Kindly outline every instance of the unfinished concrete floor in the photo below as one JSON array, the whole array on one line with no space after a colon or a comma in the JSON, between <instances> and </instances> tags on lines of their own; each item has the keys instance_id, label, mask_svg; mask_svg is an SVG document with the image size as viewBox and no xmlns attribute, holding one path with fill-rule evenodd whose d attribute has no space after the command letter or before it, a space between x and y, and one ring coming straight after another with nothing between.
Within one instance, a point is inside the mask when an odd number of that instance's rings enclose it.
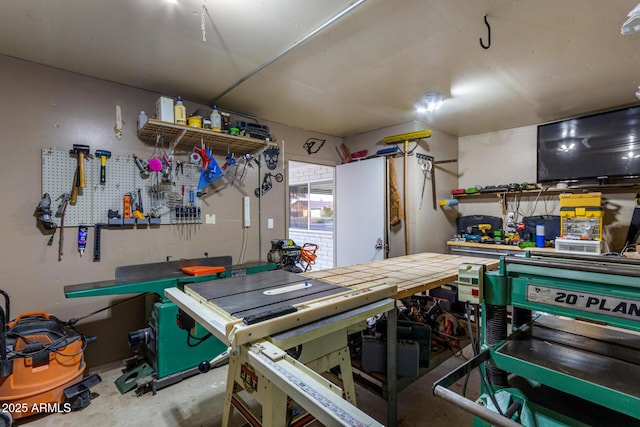
<instances>
[{"instance_id":1,"label":"unfinished concrete floor","mask_svg":"<svg viewBox=\"0 0 640 427\"><path fill-rule=\"evenodd\" d=\"M94 396L90 404L81 411L65 414L52 414L17 420L13 426L46 427L75 427L79 426L102 427L124 426L175 427L220 427L226 381L227 365L201 375L197 375L159 391L155 396L149 393L137 398L133 392L121 396L113 382L121 375L121 365L97 372L102 378L102 383L93 388ZM398 427L446 427L471 426L473 421L471 415L432 395L432 383L465 361L462 357L452 357L401 391L398 396ZM387 419L386 401L368 391L357 386L356 394L359 408L385 425ZM471 375L466 394L474 399L478 394L478 376L476 372ZM243 419L235 412L231 423L233 427L244 425ZM452 386L452 390L460 392L462 383ZM470 347L463 352L466 357L470 357Z\"/></svg>"}]
</instances>

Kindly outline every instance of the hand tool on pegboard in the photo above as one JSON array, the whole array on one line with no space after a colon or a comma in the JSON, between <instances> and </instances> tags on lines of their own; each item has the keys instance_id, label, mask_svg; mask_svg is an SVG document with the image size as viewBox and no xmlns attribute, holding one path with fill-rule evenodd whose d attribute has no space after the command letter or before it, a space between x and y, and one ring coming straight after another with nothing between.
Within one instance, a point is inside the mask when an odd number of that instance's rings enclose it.
<instances>
[{"instance_id":1,"label":"hand tool on pegboard","mask_svg":"<svg viewBox=\"0 0 640 427\"><path fill-rule=\"evenodd\" d=\"M133 210L132 215L134 219L138 220L138 219L142 220L146 219L142 203L142 196L141 189L137 189L137 199L131 194L133 206Z\"/></svg>"},{"instance_id":2,"label":"hand tool on pegboard","mask_svg":"<svg viewBox=\"0 0 640 427\"><path fill-rule=\"evenodd\" d=\"M111 157L111 152L106 150L98 150L94 153L96 157L100 157L100 184L105 186L106 182L106 167L107 159Z\"/></svg>"},{"instance_id":3,"label":"hand tool on pegboard","mask_svg":"<svg viewBox=\"0 0 640 427\"><path fill-rule=\"evenodd\" d=\"M142 179L146 179L150 177L150 173L148 167L148 162L144 161L139 158L134 154L133 156L134 162L139 171L140 175Z\"/></svg>"},{"instance_id":4,"label":"hand tool on pegboard","mask_svg":"<svg viewBox=\"0 0 640 427\"><path fill-rule=\"evenodd\" d=\"M101 257L101 231L102 227L106 224L99 223L95 223L94 236L93 258L93 262L99 262Z\"/></svg>"},{"instance_id":5,"label":"hand tool on pegboard","mask_svg":"<svg viewBox=\"0 0 640 427\"><path fill-rule=\"evenodd\" d=\"M59 246L58 251L58 261L61 261L63 253L64 235L64 220L67 207L70 201L71 196L69 193L65 193L59 197L58 200L61 200L55 215L60 218Z\"/></svg>"},{"instance_id":6,"label":"hand tool on pegboard","mask_svg":"<svg viewBox=\"0 0 640 427\"><path fill-rule=\"evenodd\" d=\"M90 157L90 146L84 145L74 144L71 152L77 155L77 170L78 168L77 186L80 188L86 188L86 180L85 167L84 163L85 157Z\"/></svg>"},{"instance_id":7,"label":"hand tool on pegboard","mask_svg":"<svg viewBox=\"0 0 640 427\"><path fill-rule=\"evenodd\" d=\"M131 218L131 212L132 194L128 193L124 195L123 202L123 220L127 220Z\"/></svg>"},{"instance_id":8,"label":"hand tool on pegboard","mask_svg":"<svg viewBox=\"0 0 640 427\"><path fill-rule=\"evenodd\" d=\"M73 186L70 199L70 203L76 205L77 199L79 188L86 188L86 180L85 167L84 163L85 157L90 157L90 147L86 145L73 144L73 148L70 152L77 156L77 164L76 171L74 177Z\"/></svg>"},{"instance_id":9,"label":"hand tool on pegboard","mask_svg":"<svg viewBox=\"0 0 640 427\"><path fill-rule=\"evenodd\" d=\"M48 246L52 246L57 227L56 223L52 219L53 214L51 210L51 198L49 194L45 193L42 197L36 209L36 213L38 218L39 223L45 231L53 231L47 244Z\"/></svg>"},{"instance_id":10,"label":"hand tool on pegboard","mask_svg":"<svg viewBox=\"0 0 640 427\"><path fill-rule=\"evenodd\" d=\"M73 179L72 189L70 193L69 202L73 205L77 204L77 200L79 188L77 184L78 184L78 169L76 166L76 168Z\"/></svg>"}]
</instances>

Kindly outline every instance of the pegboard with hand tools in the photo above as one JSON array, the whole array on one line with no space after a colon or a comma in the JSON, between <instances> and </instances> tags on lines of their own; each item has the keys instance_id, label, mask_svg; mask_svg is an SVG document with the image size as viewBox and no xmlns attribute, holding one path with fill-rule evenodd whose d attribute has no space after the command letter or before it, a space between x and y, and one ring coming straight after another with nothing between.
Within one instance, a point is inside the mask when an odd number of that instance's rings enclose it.
<instances>
[{"instance_id":1,"label":"pegboard with hand tools","mask_svg":"<svg viewBox=\"0 0 640 427\"><path fill-rule=\"evenodd\" d=\"M99 224L120 225L136 224L140 225L195 223L202 223L201 201L197 194L197 189L200 176L200 166L191 164L183 164L179 167L174 166L157 172L150 171L146 168L141 171L134 157L111 156L106 162L105 184L100 183L101 166L99 157L94 156L84 160L86 173L86 186L79 189L76 204L68 204L64 219L64 226L92 225ZM48 149L42 149L42 193L50 195L52 212L56 212L65 195L70 195L76 180L77 156L67 151ZM144 217L124 222L124 195L130 195L132 214L135 209ZM61 226L59 213L52 218L56 225ZM147 162L142 160L143 166L147 166Z\"/></svg>"}]
</instances>

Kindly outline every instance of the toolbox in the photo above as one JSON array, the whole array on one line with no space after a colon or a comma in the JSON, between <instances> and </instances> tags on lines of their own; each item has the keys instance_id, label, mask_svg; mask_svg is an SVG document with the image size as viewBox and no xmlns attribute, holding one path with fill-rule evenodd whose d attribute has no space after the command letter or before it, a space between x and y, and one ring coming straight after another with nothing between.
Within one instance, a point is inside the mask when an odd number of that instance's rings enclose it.
<instances>
[{"instance_id":1,"label":"toolbox","mask_svg":"<svg viewBox=\"0 0 640 427\"><path fill-rule=\"evenodd\" d=\"M559 195L560 203L560 208L569 207L597 207L601 206L602 200L602 192L591 192L589 193L574 194L564 193Z\"/></svg>"},{"instance_id":2,"label":"toolbox","mask_svg":"<svg viewBox=\"0 0 640 427\"><path fill-rule=\"evenodd\" d=\"M502 218L486 215L469 215L458 217L456 220L457 233L462 234L466 233L471 234L479 234L478 225L483 224L491 224L491 231L500 230L502 229L503 223Z\"/></svg>"},{"instance_id":3,"label":"toolbox","mask_svg":"<svg viewBox=\"0 0 640 427\"><path fill-rule=\"evenodd\" d=\"M602 240L604 208L597 206L588 206L586 207L565 207L560 209L562 237L585 240Z\"/></svg>"},{"instance_id":4,"label":"toolbox","mask_svg":"<svg viewBox=\"0 0 640 427\"><path fill-rule=\"evenodd\" d=\"M602 193L598 192L589 192L591 193L573 194L559 194L560 202L561 236L565 239L594 240L602 240L604 210L601 206L602 200Z\"/></svg>"}]
</instances>

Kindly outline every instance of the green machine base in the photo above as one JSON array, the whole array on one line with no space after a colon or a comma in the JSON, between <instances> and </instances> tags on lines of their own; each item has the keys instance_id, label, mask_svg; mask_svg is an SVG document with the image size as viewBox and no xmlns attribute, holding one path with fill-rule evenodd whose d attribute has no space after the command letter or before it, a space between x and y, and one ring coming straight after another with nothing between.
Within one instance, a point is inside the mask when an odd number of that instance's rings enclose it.
<instances>
[{"instance_id":1,"label":"green machine base","mask_svg":"<svg viewBox=\"0 0 640 427\"><path fill-rule=\"evenodd\" d=\"M525 426L640 425L640 364L640 262L622 257L527 253L525 257L501 257L499 269L479 275L477 282L481 298L481 344L478 355L434 384L434 394L470 412L477 418L473 425ZM464 378L477 367L481 374L481 397L474 402L448 389L458 379Z\"/></svg>"},{"instance_id":2,"label":"green machine base","mask_svg":"<svg viewBox=\"0 0 640 427\"><path fill-rule=\"evenodd\" d=\"M207 330L198 323L188 332L177 326L178 306L164 297L164 289L174 287L182 288L186 283L213 281L219 278L242 276L275 269L277 265L269 263L257 263L238 265L231 265L231 257L217 257L120 267L116 268L116 282L99 282L65 287L65 295L69 298L140 293L148 293L145 297L145 328L129 333L129 345L144 345L143 359L129 365L123 374L115 383L123 394L135 388L138 395L151 391L155 394L156 391L198 373L198 365L203 361L212 359L226 351L228 347L212 335L203 340L207 335ZM180 268L194 265L221 266L225 267L225 272L211 275L199 276L189 276L181 273Z\"/></svg>"}]
</instances>

